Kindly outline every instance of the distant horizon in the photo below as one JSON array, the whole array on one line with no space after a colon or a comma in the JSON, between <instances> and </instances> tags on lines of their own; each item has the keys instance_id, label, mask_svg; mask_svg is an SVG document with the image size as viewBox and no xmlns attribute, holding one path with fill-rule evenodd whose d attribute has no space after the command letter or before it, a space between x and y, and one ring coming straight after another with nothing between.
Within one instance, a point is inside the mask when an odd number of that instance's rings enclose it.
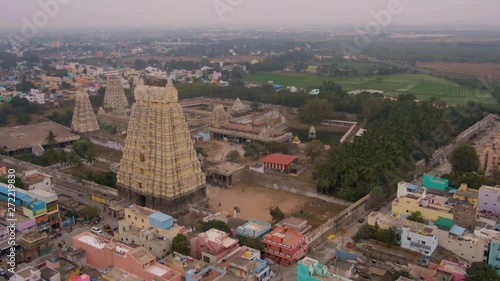
<instances>
[{"instance_id":1,"label":"distant horizon","mask_svg":"<svg viewBox=\"0 0 500 281\"><path fill-rule=\"evenodd\" d=\"M127 29L147 28L151 29L164 28L174 29L205 28L227 28L236 27L249 28L313 26L331 27L342 26L355 26L362 29L371 22L378 22L382 28L402 27L431 28L500 28L500 0L484 0L479 3L472 0L442 0L437 2L433 0L359 0L354 3L342 0L316 0L312 3L301 0L166 0L145 0L141 2L129 0L88 0L84 1L70 0L18 0L14 1L0 0L2 4L0 15L0 29L20 30L30 24L40 28L53 30L68 29Z\"/></svg>"}]
</instances>

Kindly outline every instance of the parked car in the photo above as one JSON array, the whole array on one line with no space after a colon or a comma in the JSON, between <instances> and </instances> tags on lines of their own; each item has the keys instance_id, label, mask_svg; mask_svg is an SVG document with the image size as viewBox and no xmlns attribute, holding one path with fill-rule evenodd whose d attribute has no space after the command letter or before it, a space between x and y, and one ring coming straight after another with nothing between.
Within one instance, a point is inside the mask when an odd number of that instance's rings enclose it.
<instances>
[{"instance_id":1,"label":"parked car","mask_svg":"<svg viewBox=\"0 0 500 281\"><path fill-rule=\"evenodd\" d=\"M102 234L102 230L96 227L92 227L91 229L91 233L92 232L96 234Z\"/></svg>"},{"instance_id":2,"label":"parked car","mask_svg":"<svg viewBox=\"0 0 500 281\"><path fill-rule=\"evenodd\" d=\"M358 223L362 223L366 220L364 218L360 218L357 220Z\"/></svg>"},{"instance_id":3,"label":"parked car","mask_svg":"<svg viewBox=\"0 0 500 281\"><path fill-rule=\"evenodd\" d=\"M103 229L106 233L107 232L111 231L111 228L109 224L105 224L107 225L104 225Z\"/></svg>"}]
</instances>

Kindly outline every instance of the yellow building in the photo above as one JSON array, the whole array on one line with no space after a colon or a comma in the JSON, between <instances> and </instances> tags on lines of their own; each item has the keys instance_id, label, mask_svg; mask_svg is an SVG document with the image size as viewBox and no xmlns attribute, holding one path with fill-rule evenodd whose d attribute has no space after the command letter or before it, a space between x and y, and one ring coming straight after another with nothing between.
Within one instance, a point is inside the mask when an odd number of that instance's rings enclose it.
<instances>
[{"instance_id":1,"label":"yellow building","mask_svg":"<svg viewBox=\"0 0 500 281\"><path fill-rule=\"evenodd\" d=\"M468 188L467 184L461 184L458 190L457 191L453 196L453 198L461 201L465 201L470 203L473 204L474 208L477 208L478 204L478 200L479 190L473 189Z\"/></svg>"},{"instance_id":2,"label":"yellow building","mask_svg":"<svg viewBox=\"0 0 500 281\"><path fill-rule=\"evenodd\" d=\"M419 211L424 219L432 221L436 220L440 217L451 219L453 219L453 214L451 211L452 207L447 205L446 206L447 198L433 195L427 195L425 191L421 194L407 194L404 196L394 199L392 205L392 210L395 214L408 216L414 212Z\"/></svg>"}]
</instances>

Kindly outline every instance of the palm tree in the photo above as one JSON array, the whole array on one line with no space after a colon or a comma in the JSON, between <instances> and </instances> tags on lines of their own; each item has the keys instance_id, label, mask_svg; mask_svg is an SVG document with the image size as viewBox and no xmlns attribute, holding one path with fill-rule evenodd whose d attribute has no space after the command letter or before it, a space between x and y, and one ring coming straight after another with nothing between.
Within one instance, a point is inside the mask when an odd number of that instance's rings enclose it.
<instances>
[{"instance_id":1,"label":"palm tree","mask_svg":"<svg viewBox=\"0 0 500 281\"><path fill-rule=\"evenodd\" d=\"M97 157L92 150L86 155L85 160L86 160L88 164L92 165L94 163L98 160Z\"/></svg>"}]
</instances>

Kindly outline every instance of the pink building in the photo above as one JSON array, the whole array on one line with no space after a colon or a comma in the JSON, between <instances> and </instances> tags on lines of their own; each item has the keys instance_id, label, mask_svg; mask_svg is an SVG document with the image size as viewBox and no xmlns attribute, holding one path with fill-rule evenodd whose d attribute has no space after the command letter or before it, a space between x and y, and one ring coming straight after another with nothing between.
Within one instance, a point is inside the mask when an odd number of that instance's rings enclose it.
<instances>
[{"instance_id":1,"label":"pink building","mask_svg":"<svg viewBox=\"0 0 500 281\"><path fill-rule=\"evenodd\" d=\"M438 267L437 268L438 271L440 271L448 273L452 275L452 281L465 281L466 279L466 273L467 267L463 265L446 260L442 260Z\"/></svg>"},{"instance_id":2,"label":"pink building","mask_svg":"<svg viewBox=\"0 0 500 281\"><path fill-rule=\"evenodd\" d=\"M282 227L279 227L267 234L262 238L262 242L264 245L264 257L269 258L278 264L286 266L292 265L298 260L304 257L307 252L308 246L306 242L306 237L299 232L295 230Z\"/></svg>"},{"instance_id":3,"label":"pink building","mask_svg":"<svg viewBox=\"0 0 500 281\"><path fill-rule=\"evenodd\" d=\"M170 268L156 262L156 258L143 247L132 248L120 243L116 243L95 235L89 232L85 232L74 237L72 243L75 250L80 248L85 250L87 262L90 265L102 271L107 268L116 267L137 276L142 279L150 281L154 280L169 281L181 281L181 274Z\"/></svg>"},{"instance_id":4,"label":"pink building","mask_svg":"<svg viewBox=\"0 0 500 281\"><path fill-rule=\"evenodd\" d=\"M228 233L215 229L211 229L204 233L200 233L197 237L191 239L191 256L196 259L200 259L208 263L215 263L221 260L225 256L230 253L234 250L239 247L239 241L235 239L229 237Z\"/></svg>"}]
</instances>

